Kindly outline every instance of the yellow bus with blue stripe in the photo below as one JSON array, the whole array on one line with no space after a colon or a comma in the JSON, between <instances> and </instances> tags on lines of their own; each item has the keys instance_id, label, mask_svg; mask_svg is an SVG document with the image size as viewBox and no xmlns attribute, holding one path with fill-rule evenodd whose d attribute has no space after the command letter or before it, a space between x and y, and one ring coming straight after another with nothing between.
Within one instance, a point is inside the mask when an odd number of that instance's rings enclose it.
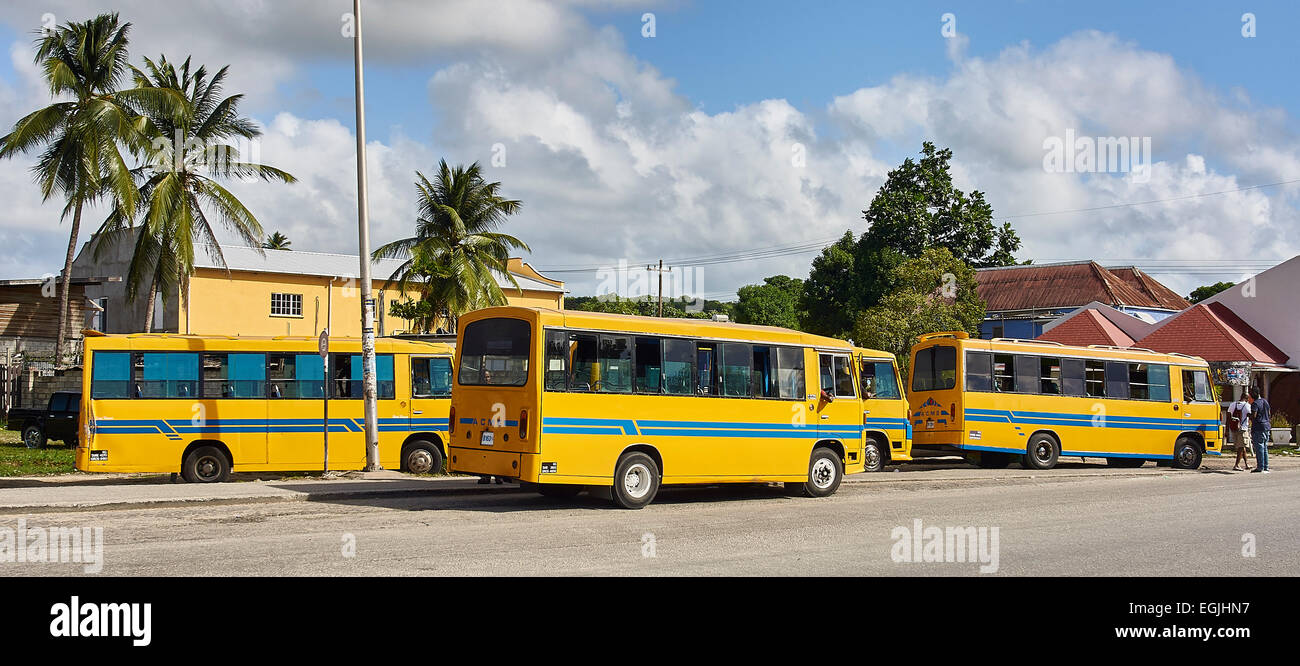
<instances>
[{"instance_id":1,"label":"yellow bus with blue stripe","mask_svg":"<svg viewBox=\"0 0 1300 666\"><path fill-rule=\"evenodd\" d=\"M1051 469L1061 457L1101 458L1114 467L1139 467L1147 461L1167 462L1178 468L1196 469L1205 455L1221 455L1218 401L1213 392L1208 363L1200 358L1133 348L1069 346L1047 341L1004 339L970 339L965 332L943 332L923 335L912 349L909 397L915 449L924 453L959 451L983 467L1004 467L1015 459L1030 469Z\"/></svg>"},{"instance_id":2,"label":"yellow bus with blue stripe","mask_svg":"<svg viewBox=\"0 0 1300 666\"><path fill-rule=\"evenodd\" d=\"M651 502L661 484L781 482L803 494L822 497L836 491L843 475L909 458L907 411L892 355L856 348L845 342L780 328L691 319L659 318L521 307L495 307L460 317L457 341L457 378L452 400L449 471L507 477L548 496L572 496L587 488L607 490L618 505L637 509Z\"/></svg>"},{"instance_id":3,"label":"yellow bus with blue stripe","mask_svg":"<svg viewBox=\"0 0 1300 666\"><path fill-rule=\"evenodd\" d=\"M328 373L314 337L237 337L152 334L104 335L88 330L84 347L81 435L76 452L76 467L85 472L125 472L178 473L191 482L225 481L231 472L325 470L325 417L328 410L328 470L362 470L366 461L362 391L362 360L360 339L333 339L328 346ZM381 338L375 342L380 462L384 467L417 473L440 472L445 459L452 372L453 346L439 343Z\"/></svg>"}]
</instances>

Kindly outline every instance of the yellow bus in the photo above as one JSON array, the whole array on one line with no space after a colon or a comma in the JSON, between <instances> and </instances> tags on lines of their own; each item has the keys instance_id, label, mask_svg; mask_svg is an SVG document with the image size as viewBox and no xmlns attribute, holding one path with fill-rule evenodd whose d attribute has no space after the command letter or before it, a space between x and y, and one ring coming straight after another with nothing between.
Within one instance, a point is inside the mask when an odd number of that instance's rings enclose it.
<instances>
[{"instance_id":1,"label":"yellow bus","mask_svg":"<svg viewBox=\"0 0 1300 666\"><path fill-rule=\"evenodd\" d=\"M620 507L641 508L652 501L661 485L784 481L790 489L812 497L834 494L845 473L863 472L868 450L874 450L877 469L888 459L908 460L907 405L898 388L894 359L887 353L856 349L846 342L780 328L688 319L671 319L521 307L495 307L461 316L457 340L457 378L452 400L449 471L513 478L546 496L571 497L587 487L607 489ZM886 397L862 398L862 370L869 367L868 387Z\"/></svg>"},{"instance_id":2,"label":"yellow bus","mask_svg":"<svg viewBox=\"0 0 1300 666\"><path fill-rule=\"evenodd\" d=\"M996 338L992 340L970 339L964 331L924 334L912 349L909 399L916 452L960 451L980 467L1004 467L1017 457L1027 469L1051 469L1061 456L1105 459L1113 467L1138 467L1148 460L1172 462L1174 467L1196 469L1205 455L1220 455L1219 405L1212 391L1208 363L1199 358L1135 348L1065 346L1055 342Z\"/></svg>"},{"instance_id":3,"label":"yellow bus","mask_svg":"<svg viewBox=\"0 0 1300 666\"><path fill-rule=\"evenodd\" d=\"M316 471L324 469L324 423L328 389L329 470L362 470L366 460L362 392L361 347L359 338L330 340L328 380L316 337L232 337L156 334L103 335L88 330L84 348L81 437L76 452L76 468L89 472L173 472L192 482L221 482L232 472L275 471ZM380 464L416 473L440 472L445 456L447 415L450 404L453 347L448 344L380 338L376 343Z\"/></svg>"}]
</instances>

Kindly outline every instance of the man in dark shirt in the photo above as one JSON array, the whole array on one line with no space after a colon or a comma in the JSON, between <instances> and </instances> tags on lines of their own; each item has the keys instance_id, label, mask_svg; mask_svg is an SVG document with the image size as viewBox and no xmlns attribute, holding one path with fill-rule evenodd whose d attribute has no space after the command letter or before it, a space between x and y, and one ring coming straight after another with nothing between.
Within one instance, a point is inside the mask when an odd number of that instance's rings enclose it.
<instances>
[{"instance_id":1,"label":"man in dark shirt","mask_svg":"<svg viewBox=\"0 0 1300 666\"><path fill-rule=\"evenodd\" d=\"M1268 452L1268 445L1271 433L1271 406L1257 387L1251 387L1250 392L1252 399L1251 438L1257 462L1254 472L1263 473L1269 473Z\"/></svg>"}]
</instances>

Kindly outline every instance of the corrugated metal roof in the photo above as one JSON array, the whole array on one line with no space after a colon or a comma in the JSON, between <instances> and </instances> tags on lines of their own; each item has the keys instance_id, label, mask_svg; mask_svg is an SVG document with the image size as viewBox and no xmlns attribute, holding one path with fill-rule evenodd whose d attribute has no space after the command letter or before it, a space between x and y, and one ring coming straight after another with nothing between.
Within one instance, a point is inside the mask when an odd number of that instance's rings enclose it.
<instances>
[{"instance_id":1,"label":"corrugated metal roof","mask_svg":"<svg viewBox=\"0 0 1300 666\"><path fill-rule=\"evenodd\" d=\"M359 260L357 255L310 252L294 250L265 250L263 255L254 248L243 246L222 246L221 251L229 270L268 273L333 277L356 277L359 272ZM563 293L564 289L523 275L513 274L520 288L531 291ZM396 259L381 259L372 262L372 277L377 280L386 280L404 261ZM195 267L222 270L222 265L211 257L208 246L196 246ZM493 271L500 288L513 288L503 274Z\"/></svg>"},{"instance_id":2,"label":"corrugated metal roof","mask_svg":"<svg viewBox=\"0 0 1300 666\"><path fill-rule=\"evenodd\" d=\"M1138 290L1121 278L1093 261L1081 261L1055 264L1027 265L981 269L976 271L977 288L988 312L1045 309L1076 308L1095 301L1114 307L1141 307L1176 310L1160 303L1153 297Z\"/></svg>"},{"instance_id":3,"label":"corrugated metal roof","mask_svg":"<svg viewBox=\"0 0 1300 666\"><path fill-rule=\"evenodd\" d=\"M1107 267L1109 271L1122 279L1131 286L1145 294L1164 307L1173 310L1181 310L1191 307L1192 304L1183 297L1148 275L1135 266L1126 267Z\"/></svg>"}]
</instances>

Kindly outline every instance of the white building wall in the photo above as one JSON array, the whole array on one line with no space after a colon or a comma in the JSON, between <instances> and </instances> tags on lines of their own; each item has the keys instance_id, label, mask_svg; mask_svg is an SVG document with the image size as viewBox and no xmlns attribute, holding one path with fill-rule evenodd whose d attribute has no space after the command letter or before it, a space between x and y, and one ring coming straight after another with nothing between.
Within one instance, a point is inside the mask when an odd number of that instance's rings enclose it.
<instances>
[{"instance_id":1,"label":"white building wall","mask_svg":"<svg viewBox=\"0 0 1300 666\"><path fill-rule=\"evenodd\" d=\"M1206 300L1206 304L1218 302L1226 306L1269 340L1289 357L1287 366L1300 367L1300 260L1297 256L1238 284Z\"/></svg>"}]
</instances>

